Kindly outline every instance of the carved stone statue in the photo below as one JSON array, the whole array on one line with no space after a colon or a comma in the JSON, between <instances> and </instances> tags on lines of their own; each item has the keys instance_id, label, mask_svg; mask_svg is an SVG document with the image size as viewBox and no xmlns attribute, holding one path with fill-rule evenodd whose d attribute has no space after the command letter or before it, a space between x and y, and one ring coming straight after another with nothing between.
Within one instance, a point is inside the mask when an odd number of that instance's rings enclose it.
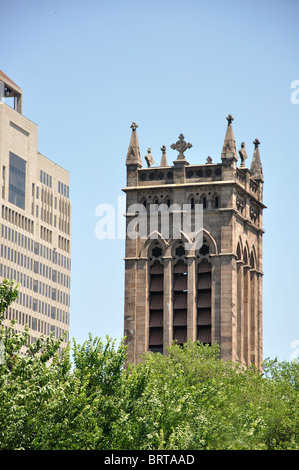
<instances>
[{"instance_id":1,"label":"carved stone statue","mask_svg":"<svg viewBox=\"0 0 299 470\"><path fill-rule=\"evenodd\" d=\"M150 147L148 150L147 156L146 154L145 159L147 163L148 168L149 168L153 165L154 161L153 157L152 156L152 150Z\"/></svg>"},{"instance_id":2,"label":"carved stone statue","mask_svg":"<svg viewBox=\"0 0 299 470\"><path fill-rule=\"evenodd\" d=\"M241 163L240 167L245 167L245 161L247 158L247 154L245 148L245 144L243 141L241 144L241 149L240 147L239 153L241 161Z\"/></svg>"}]
</instances>

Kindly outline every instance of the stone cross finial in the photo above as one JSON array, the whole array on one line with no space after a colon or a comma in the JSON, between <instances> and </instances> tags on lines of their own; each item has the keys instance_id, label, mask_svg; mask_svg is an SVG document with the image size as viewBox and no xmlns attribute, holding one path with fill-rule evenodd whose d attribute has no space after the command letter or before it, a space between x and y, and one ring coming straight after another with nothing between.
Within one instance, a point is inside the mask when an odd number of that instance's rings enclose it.
<instances>
[{"instance_id":1,"label":"stone cross finial","mask_svg":"<svg viewBox=\"0 0 299 470\"><path fill-rule=\"evenodd\" d=\"M259 144L260 146L260 141L256 138L253 142L253 143L255 147L255 149L258 148Z\"/></svg>"},{"instance_id":2,"label":"stone cross finial","mask_svg":"<svg viewBox=\"0 0 299 470\"><path fill-rule=\"evenodd\" d=\"M234 119L232 116L232 115L229 114L226 118L228 122L228 125L231 124Z\"/></svg>"},{"instance_id":3,"label":"stone cross finial","mask_svg":"<svg viewBox=\"0 0 299 470\"><path fill-rule=\"evenodd\" d=\"M134 121L130 127L133 131L137 129L135 128L138 128L138 126Z\"/></svg>"},{"instance_id":4,"label":"stone cross finial","mask_svg":"<svg viewBox=\"0 0 299 470\"><path fill-rule=\"evenodd\" d=\"M185 157L184 152L188 149L192 147L192 144L188 143L184 140L184 135L182 134L179 135L179 139L174 145L173 143L170 147L173 149L178 151L179 153L178 157L176 158L179 160L185 160Z\"/></svg>"}]
</instances>

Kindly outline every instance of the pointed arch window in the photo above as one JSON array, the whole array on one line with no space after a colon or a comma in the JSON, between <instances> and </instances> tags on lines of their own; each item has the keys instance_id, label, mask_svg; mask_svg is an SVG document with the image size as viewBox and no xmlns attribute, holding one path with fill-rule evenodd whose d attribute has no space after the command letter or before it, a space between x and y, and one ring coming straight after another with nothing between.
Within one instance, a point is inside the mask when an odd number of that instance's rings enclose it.
<instances>
[{"instance_id":1,"label":"pointed arch window","mask_svg":"<svg viewBox=\"0 0 299 470\"><path fill-rule=\"evenodd\" d=\"M197 340L202 343L207 344L211 344L211 293L212 285L212 264L206 259L204 258L200 260L197 266Z\"/></svg>"},{"instance_id":2,"label":"pointed arch window","mask_svg":"<svg viewBox=\"0 0 299 470\"><path fill-rule=\"evenodd\" d=\"M164 202L167 206L169 208L171 204L171 200L169 195L167 195L165 196L165 200Z\"/></svg>"},{"instance_id":3,"label":"pointed arch window","mask_svg":"<svg viewBox=\"0 0 299 470\"><path fill-rule=\"evenodd\" d=\"M246 245L243 252L243 259L244 265L248 265L248 257L249 259L248 252Z\"/></svg>"},{"instance_id":4,"label":"pointed arch window","mask_svg":"<svg viewBox=\"0 0 299 470\"><path fill-rule=\"evenodd\" d=\"M242 327L242 340L243 344L242 349L242 357L245 363L249 364L250 348L250 330L249 319L250 297L250 273L249 256L249 252L247 242L243 251L243 293L242 291L243 298Z\"/></svg>"},{"instance_id":5,"label":"pointed arch window","mask_svg":"<svg viewBox=\"0 0 299 470\"><path fill-rule=\"evenodd\" d=\"M243 306L243 260L242 262L243 255L243 251L239 240L237 247L237 303L237 314L236 325L237 347L237 357L241 362L242 356L242 328Z\"/></svg>"},{"instance_id":6,"label":"pointed arch window","mask_svg":"<svg viewBox=\"0 0 299 470\"><path fill-rule=\"evenodd\" d=\"M242 252L240 244L240 242L238 242L237 249L237 260L241 260L242 258Z\"/></svg>"},{"instance_id":7,"label":"pointed arch window","mask_svg":"<svg viewBox=\"0 0 299 470\"><path fill-rule=\"evenodd\" d=\"M164 267L161 261L162 251L160 244L156 243L151 250L149 273L149 346L149 350L153 352L158 352L163 353L163 302L164 280Z\"/></svg>"},{"instance_id":8,"label":"pointed arch window","mask_svg":"<svg viewBox=\"0 0 299 470\"><path fill-rule=\"evenodd\" d=\"M175 250L173 268L173 341L181 345L187 341L187 305L188 283L188 274L185 249L182 242L178 244Z\"/></svg>"},{"instance_id":9,"label":"pointed arch window","mask_svg":"<svg viewBox=\"0 0 299 470\"><path fill-rule=\"evenodd\" d=\"M218 209L219 207L219 198L218 194L215 194L213 200L213 205L215 209Z\"/></svg>"},{"instance_id":10,"label":"pointed arch window","mask_svg":"<svg viewBox=\"0 0 299 470\"><path fill-rule=\"evenodd\" d=\"M250 256L250 265L251 269L250 274L250 333L250 362L258 367L258 328L257 301L257 274L256 267L255 250L253 246Z\"/></svg>"}]
</instances>

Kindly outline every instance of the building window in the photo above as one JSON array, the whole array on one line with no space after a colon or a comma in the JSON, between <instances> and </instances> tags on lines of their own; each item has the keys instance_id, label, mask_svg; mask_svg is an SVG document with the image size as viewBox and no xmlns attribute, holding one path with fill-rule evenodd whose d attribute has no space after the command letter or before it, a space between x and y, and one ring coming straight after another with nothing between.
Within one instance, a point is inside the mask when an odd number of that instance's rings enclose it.
<instances>
[{"instance_id":1,"label":"building window","mask_svg":"<svg viewBox=\"0 0 299 470\"><path fill-rule=\"evenodd\" d=\"M21 208L21 209L25 209L25 191L26 169L26 161L14 154L15 153L10 152L9 175L9 202Z\"/></svg>"},{"instance_id":2,"label":"building window","mask_svg":"<svg viewBox=\"0 0 299 470\"><path fill-rule=\"evenodd\" d=\"M151 258L153 260L150 266L149 279L149 350L153 352L158 352L163 353L163 301L164 279L164 268L159 259L161 257L162 251L158 244L152 249Z\"/></svg>"},{"instance_id":3,"label":"building window","mask_svg":"<svg viewBox=\"0 0 299 470\"><path fill-rule=\"evenodd\" d=\"M5 199L5 172L6 168L4 165L2 168L2 198Z\"/></svg>"},{"instance_id":4,"label":"building window","mask_svg":"<svg viewBox=\"0 0 299 470\"><path fill-rule=\"evenodd\" d=\"M187 341L187 307L188 285L188 270L185 255L186 255L184 246L180 243L175 250L175 259L173 267L173 339L176 343L181 345Z\"/></svg>"},{"instance_id":5,"label":"building window","mask_svg":"<svg viewBox=\"0 0 299 470\"><path fill-rule=\"evenodd\" d=\"M56 310L55 306L51 306L51 318L54 319L56 318Z\"/></svg>"},{"instance_id":6,"label":"building window","mask_svg":"<svg viewBox=\"0 0 299 470\"><path fill-rule=\"evenodd\" d=\"M197 340L201 343L207 344L211 344L211 289L212 285L211 281L212 267L210 263L206 259L202 259L198 264L197 275Z\"/></svg>"},{"instance_id":7,"label":"building window","mask_svg":"<svg viewBox=\"0 0 299 470\"><path fill-rule=\"evenodd\" d=\"M52 300L56 300L56 288L52 288Z\"/></svg>"},{"instance_id":8,"label":"building window","mask_svg":"<svg viewBox=\"0 0 299 470\"><path fill-rule=\"evenodd\" d=\"M63 183L59 181L58 182L58 190L59 194L60 194L65 197L69 198L69 187Z\"/></svg>"},{"instance_id":9,"label":"building window","mask_svg":"<svg viewBox=\"0 0 299 470\"><path fill-rule=\"evenodd\" d=\"M39 263L36 261L34 261L34 273L37 274L39 273Z\"/></svg>"},{"instance_id":10,"label":"building window","mask_svg":"<svg viewBox=\"0 0 299 470\"><path fill-rule=\"evenodd\" d=\"M51 188L52 186L52 176L48 174L41 170L40 171L40 182L46 185Z\"/></svg>"}]
</instances>

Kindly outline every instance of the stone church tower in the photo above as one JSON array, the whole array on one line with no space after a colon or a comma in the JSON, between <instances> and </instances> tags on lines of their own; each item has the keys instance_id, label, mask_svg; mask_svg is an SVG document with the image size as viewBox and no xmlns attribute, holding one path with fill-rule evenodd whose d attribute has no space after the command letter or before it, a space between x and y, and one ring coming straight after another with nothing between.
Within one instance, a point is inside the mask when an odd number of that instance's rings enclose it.
<instances>
[{"instance_id":1,"label":"stone church tower","mask_svg":"<svg viewBox=\"0 0 299 470\"><path fill-rule=\"evenodd\" d=\"M263 182L263 176L258 139L254 140L253 156L250 168L246 165L247 155L244 142L237 153L232 124L233 118L229 114L220 163L214 163L209 156L205 164L189 165L184 154L192 145L186 142L182 133L178 141L169 147L179 153L171 166L167 163L166 146L162 147L161 164L155 167L150 148L145 158L148 167L143 168L137 135L137 125L133 122L131 138L126 161L127 172L126 197L126 228L124 334L126 338L128 361L137 363L144 352L149 351L165 353L165 345L176 341L179 345L189 340L210 344L217 341L221 349L221 356L224 360L237 361L261 367L262 355L262 247ZM191 222L184 225L183 220Z\"/></svg>"}]
</instances>

